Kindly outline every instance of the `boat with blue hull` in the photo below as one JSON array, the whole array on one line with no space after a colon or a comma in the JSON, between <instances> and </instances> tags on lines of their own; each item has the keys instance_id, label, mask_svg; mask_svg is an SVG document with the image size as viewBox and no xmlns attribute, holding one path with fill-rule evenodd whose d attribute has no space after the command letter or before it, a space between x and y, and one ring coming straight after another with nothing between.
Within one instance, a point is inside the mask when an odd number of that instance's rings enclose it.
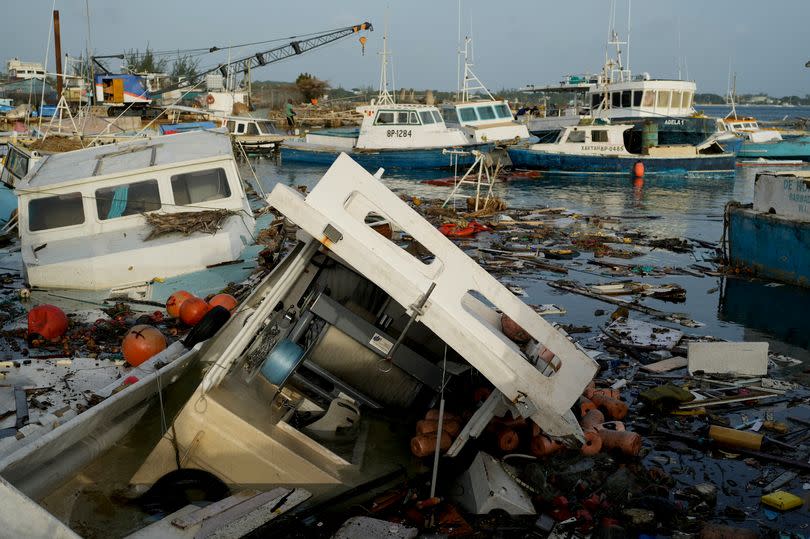
<instances>
[{"instance_id":1,"label":"boat with blue hull","mask_svg":"<svg viewBox=\"0 0 810 539\"><path fill-rule=\"evenodd\" d=\"M732 202L727 206L725 218L727 229L727 257L730 264L748 269L759 276L810 288L810 172L797 172L774 173L770 172L758 174L755 180L754 202L750 206Z\"/></svg>"},{"instance_id":2,"label":"boat with blue hull","mask_svg":"<svg viewBox=\"0 0 810 539\"><path fill-rule=\"evenodd\" d=\"M542 170L557 173L638 175L688 173L733 174L735 169L735 157L733 153L727 152L714 140L698 146L685 145L647 146L642 142L641 147L631 152L628 147L630 125L585 125L565 128L554 143L509 147L508 152L514 167Z\"/></svg>"},{"instance_id":3,"label":"boat with blue hull","mask_svg":"<svg viewBox=\"0 0 810 539\"><path fill-rule=\"evenodd\" d=\"M795 160L810 161L810 136L802 136L764 142L744 141L738 154L742 158L761 158L779 160Z\"/></svg>"},{"instance_id":4,"label":"boat with blue hull","mask_svg":"<svg viewBox=\"0 0 810 539\"><path fill-rule=\"evenodd\" d=\"M461 166L471 166L476 159L471 150L489 151L493 148L493 144L484 144L468 145L445 148L419 148L404 150L378 150L344 149L337 147L324 146L319 148L301 145L294 142L284 144L281 148L281 157L282 161L302 162L312 164L330 166L341 153L347 153L359 164L368 170L375 171L380 168L391 169L431 169L448 168L457 164Z\"/></svg>"},{"instance_id":5,"label":"boat with blue hull","mask_svg":"<svg viewBox=\"0 0 810 539\"><path fill-rule=\"evenodd\" d=\"M452 167L456 164L471 165L475 160L472 150L486 151L492 147L491 143L473 140L463 130L448 127L438 108L430 104L407 103L396 103L388 89L387 76L387 51L384 39L379 97L368 105L356 107L362 118L359 129L345 131L325 130L305 134L303 138L284 142L280 150L282 160L330 166L341 153L347 153L364 168L399 168L416 169Z\"/></svg>"}]
</instances>

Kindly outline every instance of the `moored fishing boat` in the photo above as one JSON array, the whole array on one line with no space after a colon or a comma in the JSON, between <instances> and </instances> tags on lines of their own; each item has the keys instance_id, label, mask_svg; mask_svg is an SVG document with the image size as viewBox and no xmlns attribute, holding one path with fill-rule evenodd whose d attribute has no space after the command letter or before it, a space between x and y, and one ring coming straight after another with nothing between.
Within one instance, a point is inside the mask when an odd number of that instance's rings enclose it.
<instances>
[{"instance_id":1,"label":"moored fishing boat","mask_svg":"<svg viewBox=\"0 0 810 539\"><path fill-rule=\"evenodd\" d=\"M362 122L358 130L325 130L305 134L301 139L285 141L280 150L282 160L325 165L330 165L342 153L347 153L362 166L370 170L381 168L444 168L456 165L469 165L476 161L470 150L488 150L493 146L489 143L471 141L463 131L446 126L437 106L425 104L410 104L396 103L388 89L387 78L387 52L384 37L380 90L378 98L369 105L361 106L356 109L362 116Z\"/></svg>"},{"instance_id":2,"label":"moored fishing boat","mask_svg":"<svg viewBox=\"0 0 810 539\"><path fill-rule=\"evenodd\" d=\"M735 169L735 155L726 151L715 141L709 141L697 146L687 145L661 145L649 144L654 138L651 133L637 143L630 133L631 126L625 124L605 125L580 125L563 129L555 142L510 147L508 153L515 167L541 170L558 173L642 175L688 172L733 173Z\"/></svg>"}]
</instances>

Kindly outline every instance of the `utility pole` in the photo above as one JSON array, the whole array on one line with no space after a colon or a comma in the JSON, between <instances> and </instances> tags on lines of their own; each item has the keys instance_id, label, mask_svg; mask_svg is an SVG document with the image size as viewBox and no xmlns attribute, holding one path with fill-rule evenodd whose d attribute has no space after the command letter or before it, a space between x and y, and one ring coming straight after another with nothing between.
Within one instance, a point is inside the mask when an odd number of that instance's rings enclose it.
<instances>
[{"instance_id":1,"label":"utility pole","mask_svg":"<svg viewBox=\"0 0 810 539\"><path fill-rule=\"evenodd\" d=\"M53 10L53 17L54 37L55 45L55 53L57 82L57 95L61 97L63 88L62 66L61 47L60 25L59 14L59 10Z\"/></svg>"}]
</instances>

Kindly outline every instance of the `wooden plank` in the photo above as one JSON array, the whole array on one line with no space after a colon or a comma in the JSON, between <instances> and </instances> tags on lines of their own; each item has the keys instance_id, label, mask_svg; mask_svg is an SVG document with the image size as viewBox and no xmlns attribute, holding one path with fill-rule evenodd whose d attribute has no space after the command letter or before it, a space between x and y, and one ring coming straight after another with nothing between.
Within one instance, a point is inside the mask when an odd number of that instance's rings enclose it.
<instances>
[{"instance_id":1,"label":"wooden plank","mask_svg":"<svg viewBox=\"0 0 810 539\"><path fill-rule=\"evenodd\" d=\"M292 491L286 488L279 487L257 495L241 503L223 511L214 516L205 520L199 532L195 535L195 539L201 539L209 537L220 529L250 512L269 503L274 505L280 499Z\"/></svg>"},{"instance_id":2,"label":"wooden plank","mask_svg":"<svg viewBox=\"0 0 810 539\"><path fill-rule=\"evenodd\" d=\"M224 526L207 536L207 539L229 539L235 537L242 537L300 504L310 497L311 493L302 489L294 489L279 506L278 504L282 497L269 501L257 508L253 511L228 523Z\"/></svg>"},{"instance_id":3,"label":"wooden plank","mask_svg":"<svg viewBox=\"0 0 810 539\"><path fill-rule=\"evenodd\" d=\"M688 359L686 357L676 356L671 358L670 358L650 364L641 366L641 370L648 372L659 373L666 372L680 368L686 367L688 363Z\"/></svg>"},{"instance_id":4,"label":"wooden plank","mask_svg":"<svg viewBox=\"0 0 810 539\"><path fill-rule=\"evenodd\" d=\"M242 503L255 496L261 493L260 491L250 489L239 492L231 496L202 508L195 511L194 512L172 520L172 525L184 529L199 523L206 519Z\"/></svg>"}]
</instances>

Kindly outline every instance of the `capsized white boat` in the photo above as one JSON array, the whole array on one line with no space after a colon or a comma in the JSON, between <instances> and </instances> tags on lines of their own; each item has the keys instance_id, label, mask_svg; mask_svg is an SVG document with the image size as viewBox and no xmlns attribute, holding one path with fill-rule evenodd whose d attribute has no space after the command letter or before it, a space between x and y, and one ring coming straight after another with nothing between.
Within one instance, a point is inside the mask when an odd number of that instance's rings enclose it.
<instances>
[{"instance_id":1,"label":"capsized white boat","mask_svg":"<svg viewBox=\"0 0 810 539\"><path fill-rule=\"evenodd\" d=\"M375 178L344 153L306 197L292 188L277 184L267 201L300 229L297 246L236 310L220 332L204 344L200 354L215 359L195 392L172 423L170 436L164 436L131 480L132 485L146 487L177 467L177 454L182 456L181 466L209 471L230 486L268 490L280 485L305 486L317 496L317 489L346 487L358 483L359 463L365 450L363 428L367 423L363 410L380 409L392 414L432 398L442 386L444 358L449 378L475 368L497 388L482 409L529 418L550 435L582 439L582 432L570 409L598 368L585 352L513 294ZM367 224L382 219L430 252L427 258L418 258ZM503 315L513 319L532 336L526 344L518 345L502 331ZM481 433L474 425L488 423L476 414L461 434L465 439Z\"/></svg>"},{"instance_id":2,"label":"capsized white boat","mask_svg":"<svg viewBox=\"0 0 810 539\"><path fill-rule=\"evenodd\" d=\"M22 257L30 285L44 288L101 290L148 283L203 270L211 266L237 260L245 247L251 243L255 221L241 182L228 135L223 132L198 131L137 140L51 155L41 160L16 186L18 201ZM147 218L202 219L202 211L208 211L209 220L195 230L185 233L177 232L153 237Z\"/></svg>"}]
</instances>

